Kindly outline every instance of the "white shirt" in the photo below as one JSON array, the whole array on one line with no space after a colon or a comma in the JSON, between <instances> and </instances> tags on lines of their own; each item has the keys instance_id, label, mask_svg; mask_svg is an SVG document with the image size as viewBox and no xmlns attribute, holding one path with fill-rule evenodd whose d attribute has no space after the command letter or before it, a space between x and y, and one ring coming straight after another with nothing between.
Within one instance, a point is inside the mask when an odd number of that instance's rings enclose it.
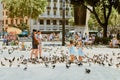
<instances>
[{"instance_id":1,"label":"white shirt","mask_svg":"<svg viewBox=\"0 0 120 80\"><path fill-rule=\"evenodd\" d=\"M39 40L43 39L42 35L40 33L38 36L38 39L41 39Z\"/></svg>"}]
</instances>

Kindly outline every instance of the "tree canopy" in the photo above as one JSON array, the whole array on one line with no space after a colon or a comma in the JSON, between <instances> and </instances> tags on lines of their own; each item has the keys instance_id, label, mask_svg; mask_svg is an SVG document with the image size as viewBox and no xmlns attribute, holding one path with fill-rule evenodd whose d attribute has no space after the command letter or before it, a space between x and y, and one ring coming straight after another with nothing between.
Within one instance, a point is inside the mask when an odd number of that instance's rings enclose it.
<instances>
[{"instance_id":1,"label":"tree canopy","mask_svg":"<svg viewBox=\"0 0 120 80\"><path fill-rule=\"evenodd\" d=\"M91 12L95 17L98 23L103 29L103 36L106 37L107 37L107 29L108 23L111 13L113 9L113 8L117 10L119 14L120 12L120 0L71 0L71 4L73 4L75 6L83 6ZM101 13L101 15L98 14Z\"/></svg>"},{"instance_id":2,"label":"tree canopy","mask_svg":"<svg viewBox=\"0 0 120 80\"><path fill-rule=\"evenodd\" d=\"M5 9L7 9L9 13L9 15L8 13L9 17L14 18L15 17L24 18L26 15L29 19L29 17L33 18L37 18L40 14L44 12L45 8L46 4L47 6L47 1L45 0L2 0L2 1L5 5Z\"/></svg>"}]
</instances>

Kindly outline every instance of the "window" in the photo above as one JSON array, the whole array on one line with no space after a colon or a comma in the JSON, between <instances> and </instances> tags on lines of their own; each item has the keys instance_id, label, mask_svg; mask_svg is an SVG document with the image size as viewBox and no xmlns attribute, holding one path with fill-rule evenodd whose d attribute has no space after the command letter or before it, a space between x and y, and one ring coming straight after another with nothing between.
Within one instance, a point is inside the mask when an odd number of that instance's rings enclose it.
<instances>
[{"instance_id":1,"label":"window","mask_svg":"<svg viewBox=\"0 0 120 80\"><path fill-rule=\"evenodd\" d=\"M47 15L50 15L50 11L47 11Z\"/></svg>"},{"instance_id":2,"label":"window","mask_svg":"<svg viewBox=\"0 0 120 80\"><path fill-rule=\"evenodd\" d=\"M13 19L11 19L11 24L13 24Z\"/></svg>"},{"instance_id":3,"label":"window","mask_svg":"<svg viewBox=\"0 0 120 80\"><path fill-rule=\"evenodd\" d=\"M53 25L56 25L57 24L56 20L53 20Z\"/></svg>"},{"instance_id":4,"label":"window","mask_svg":"<svg viewBox=\"0 0 120 80\"><path fill-rule=\"evenodd\" d=\"M68 7L68 4L66 4L66 7Z\"/></svg>"},{"instance_id":5,"label":"window","mask_svg":"<svg viewBox=\"0 0 120 80\"><path fill-rule=\"evenodd\" d=\"M22 19L20 19L20 23L22 23Z\"/></svg>"},{"instance_id":6,"label":"window","mask_svg":"<svg viewBox=\"0 0 120 80\"><path fill-rule=\"evenodd\" d=\"M28 24L28 20L27 18L25 23Z\"/></svg>"},{"instance_id":7,"label":"window","mask_svg":"<svg viewBox=\"0 0 120 80\"><path fill-rule=\"evenodd\" d=\"M54 11L54 15L56 15L56 11Z\"/></svg>"},{"instance_id":8,"label":"window","mask_svg":"<svg viewBox=\"0 0 120 80\"><path fill-rule=\"evenodd\" d=\"M62 25L62 20L59 20L59 25Z\"/></svg>"},{"instance_id":9,"label":"window","mask_svg":"<svg viewBox=\"0 0 120 80\"><path fill-rule=\"evenodd\" d=\"M66 25L68 25L68 20L66 20Z\"/></svg>"},{"instance_id":10,"label":"window","mask_svg":"<svg viewBox=\"0 0 120 80\"><path fill-rule=\"evenodd\" d=\"M50 3L48 3L48 7L50 7Z\"/></svg>"},{"instance_id":11,"label":"window","mask_svg":"<svg viewBox=\"0 0 120 80\"><path fill-rule=\"evenodd\" d=\"M54 3L54 7L56 7L56 3Z\"/></svg>"},{"instance_id":12,"label":"window","mask_svg":"<svg viewBox=\"0 0 120 80\"><path fill-rule=\"evenodd\" d=\"M50 20L47 20L47 25L50 25Z\"/></svg>"},{"instance_id":13,"label":"window","mask_svg":"<svg viewBox=\"0 0 120 80\"><path fill-rule=\"evenodd\" d=\"M18 21L16 18L15 21L16 25Z\"/></svg>"},{"instance_id":14,"label":"window","mask_svg":"<svg viewBox=\"0 0 120 80\"><path fill-rule=\"evenodd\" d=\"M62 10L60 10L60 16L62 16L63 12L62 14Z\"/></svg>"},{"instance_id":15,"label":"window","mask_svg":"<svg viewBox=\"0 0 120 80\"><path fill-rule=\"evenodd\" d=\"M8 16L8 12L6 10L6 16Z\"/></svg>"},{"instance_id":16,"label":"window","mask_svg":"<svg viewBox=\"0 0 120 80\"><path fill-rule=\"evenodd\" d=\"M66 11L66 16L68 16L68 11Z\"/></svg>"},{"instance_id":17,"label":"window","mask_svg":"<svg viewBox=\"0 0 120 80\"><path fill-rule=\"evenodd\" d=\"M60 3L60 7L62 7L62 3Z\"/></svg>"},{"instance_id":18,"label":"window","mask_svg":"<svg viewBox=\"0 0 120 80\"><path fill-rule=\"evenodd\" d=\"M35 20L33 20L33 25L36 25L37 23L37 21Z\"/></svg>"},{"instance_id":19,"label":"window","mask_svg":"<svg viewBox=\"0 0 120 80\"><path fill-rule=\"evenodd\" d=\"M8 24L8 20L7 19L5 24Z\"/></svg>"},{"instance_id":20,"label":"window","mask_svg":"<svg viewBox=\"0 0 120 80\"><path fill-rule=\"evenodd\" d=\"M42 20L40 20L40 24L42 24L43 26L44 22L43 20Z\"/></svg>"},{"instance_id":21,"label":"window","mask_svg":"<svg viewBox=\"0 0 120 80\"><path fill-rule=\"evenodd\" d=\"M3 8L5 8L4 4L3 3Z\"/></svg>"}]
</instances>

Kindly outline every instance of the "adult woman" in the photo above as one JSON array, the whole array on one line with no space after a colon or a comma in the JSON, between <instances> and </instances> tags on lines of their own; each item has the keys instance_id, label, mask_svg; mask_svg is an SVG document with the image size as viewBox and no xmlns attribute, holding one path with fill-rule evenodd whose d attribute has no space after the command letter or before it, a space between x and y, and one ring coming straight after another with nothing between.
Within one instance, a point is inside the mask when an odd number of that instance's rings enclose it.
<instances>
[{"instance_id":1,"label":"adult woman","mask_svg":"<svg viewBox=\"0 0 120 80\"><path fill-rule=\"evenodd\" d=\"M35 58L39 57L38 56L38 45L39 43L37 37L37 31L35 30L33 30L32 37L32 46L31 59L34 53Z\"/></svg>"},{"instance_id":2,"label":"adult woman","mask_svg":"<svg viewBox=\"0 0 120 80\"><path fill-rule=\"evenodd\" d=\"M110 43L111 44L109 44L111 48L119 47L116 45L119 43L116 37L113 37L113 38Z\"/></svg>"}]
</instances>

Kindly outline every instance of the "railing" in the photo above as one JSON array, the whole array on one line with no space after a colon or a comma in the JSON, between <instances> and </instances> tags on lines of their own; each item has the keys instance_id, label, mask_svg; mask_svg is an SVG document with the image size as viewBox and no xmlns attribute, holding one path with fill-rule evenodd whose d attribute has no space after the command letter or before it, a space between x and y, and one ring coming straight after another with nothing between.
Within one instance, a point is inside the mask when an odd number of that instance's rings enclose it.
<instances>
[{"instance_id":1,"label":"railing","mask_svg":"<svg viewBox=\"0 0 120 80\"><path fill-rule=\"evenodd\" d=\"M43 27L39 27L39 30L44 31L62 31L62 26L49 26L45 27L41 26ZM68 26L66 26L65 29L72 30L74 30L74 27Z\"/></svg>"}]
</instances>

